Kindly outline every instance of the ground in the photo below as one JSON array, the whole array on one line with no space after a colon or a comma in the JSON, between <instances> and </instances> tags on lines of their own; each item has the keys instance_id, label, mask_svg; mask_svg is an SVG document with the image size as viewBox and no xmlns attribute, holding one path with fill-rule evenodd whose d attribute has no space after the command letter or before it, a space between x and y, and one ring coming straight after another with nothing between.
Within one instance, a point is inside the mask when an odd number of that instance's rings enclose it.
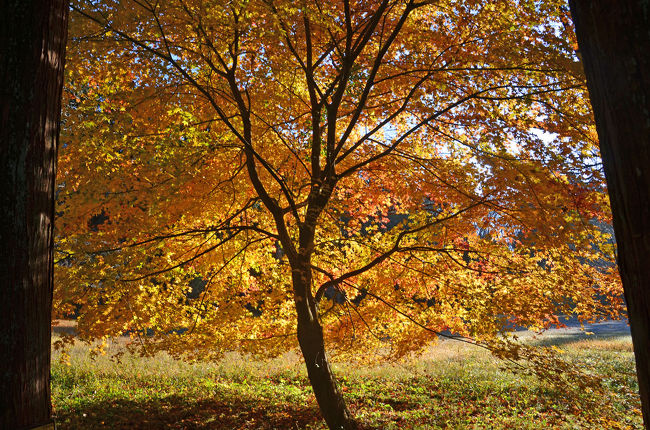
<instances>
[{"instance_id":1,"label":"ground","mask_svg":"<svg viewBox=\"0 0 650 430\"><path fill-rule=\"evenodd\" d=\"M574 324L566 329L552 330L540 336L529 332L517 333L528 342L557 346L564 358L603 377L608 390L608 398L590 398L589 393L568 394L534 377L504 369L504 363L481 349L452 341L439 342L420 356L401 362L366 366L340 364L334 367L350 407L364 428L387 429L617 429L642 429L631 344L626 323L609 322L585 327L593 336L580 331ZM124 339L110 340L106 356L90 358L87 346L77 345L72 348L69 363L61 363L59 353L55 352L52 373L53 404L59 429L325 429L298 355L290 353L270 361L255 360L231 353L218 363L189 363L175 360L164 354L147 358L126 354L120 363L111 360L110 355L123 349ZM66 328L56 330L73 330L68 323Z\"/></svg>"}]
</instances>

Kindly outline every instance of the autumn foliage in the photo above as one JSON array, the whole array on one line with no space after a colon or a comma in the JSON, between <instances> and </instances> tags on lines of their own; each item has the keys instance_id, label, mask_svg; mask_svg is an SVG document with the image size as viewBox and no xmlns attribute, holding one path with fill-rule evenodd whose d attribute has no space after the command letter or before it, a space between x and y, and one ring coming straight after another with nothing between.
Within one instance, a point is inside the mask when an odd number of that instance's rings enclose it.
<instances>
[{"instance_id":1,"label":"autumn foliage","mask_svg":"<svg viewBox=\"0 0 650 430\"><path fill-rule=\"evenodd\" d=\"M620 287L612 265L614 249L607 225L610 216L593 124L570 25L561 1L303 1L79 1L74 1L59 178L56 311L63 316L80 307L79 326L82 337L95 338L132 333L135 346L149 353L163 349L181 357L215 358L229 349L271 356L301 346L309 368L308 350L320 329L329 354L365 360L374 355L396 358L418 350L444 332L487 344L516 325L541 329L557 323L559 314L575 314L584 319L598 319L620 312Z\"/></svg>"}]
</instances>

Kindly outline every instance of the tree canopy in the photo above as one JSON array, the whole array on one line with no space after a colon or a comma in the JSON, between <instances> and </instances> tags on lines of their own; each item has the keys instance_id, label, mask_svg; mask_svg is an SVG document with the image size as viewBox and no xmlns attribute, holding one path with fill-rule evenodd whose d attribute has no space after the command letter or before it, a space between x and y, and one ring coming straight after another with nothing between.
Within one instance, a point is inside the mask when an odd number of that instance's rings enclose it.
<instances>
[{"instance_id":1,"label":"tree canopy","mask_svg":"<svg viewBox=\"0 0 650 430\"><path fill-rule=\"evenodd\" d=\"M149 352L163 350L207 359L231 350L274 355L300 345L313 383L318 379L309 359L325 352L366 359L374 353L395 358L416 351L442 333L486 342L518 325L540 329L559 322L558 314L575 314L586 320L618 314L622 304L608 225L611 216L598 151L598 144L568 12L560 1L279 1L118 0L101 2L74 0L58 201L57 309L62 315L82 306L79 327L83 337L94 338L131 332L145 335L135 344Z\"/></svg>"}]
</instances>

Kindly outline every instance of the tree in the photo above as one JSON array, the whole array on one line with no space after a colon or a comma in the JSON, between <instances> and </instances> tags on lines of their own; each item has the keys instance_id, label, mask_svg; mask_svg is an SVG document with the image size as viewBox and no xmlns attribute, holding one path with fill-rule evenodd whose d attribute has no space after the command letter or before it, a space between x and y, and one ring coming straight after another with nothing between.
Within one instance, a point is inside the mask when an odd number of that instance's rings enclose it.
<instances>
[{"instance_id":1,"label":"tree","mask_svg":"<svg viewBox=\"0 0 650 430\"><path fill-rule=\"evenodd\" d=\"M10 429L31 428L51 421L50 384L51 312L53 280L53 247L54 191L64 58L67 29L68 1L2 1L0 9L0 77L3 87L0 97L0 194L3 223L0 227L1 254L0 263L0 287L2 292L0 308L0 400L0 427Z\"/></svg>"},{"instance_id":2,"label":"tree","mask_svg":"<svg viewBox=\"0 0 650 430\"><path fill-rule=\"evenodd\" d=\"M647 96L650 92L650 45L648 5L640 1L609 2L605 1L580 1L572 0L570 4L585 70L599 138L602 157L611 201L618 252L618 263L623 285L634 347L644 421L647 428L650 424L650 268L646 262L650 252L650 102Z\"/></svg>"},{"instance_id":3,"label":"tree","mask_svg":"<svg viewBox=\"0 0 650 430\"><path fill-rule=\"evenodd\" d=\"M597 261L611 259L613 246L599 226L609 218L589 106L584 101L583 77L571 43L572 31L559 4L547 2L428 2L385 0L381 2L203 1L182 0L159 2L125 0L101 3L76 0L61 174L57 308L62 314L80 307L79 332L88 339L131 332L146 354L165 349L173 354L212 358L230 350L272 355L299 346L319 405L329 428L355 427L330 368L328 353L364 361L374 354L400 357L419 349L447 330L457 338L488 345L515 324L542 328L558 322L556 314L575 313L588 320L619 312L618 283L610 267Z\"/></svg>"}]
</instances>

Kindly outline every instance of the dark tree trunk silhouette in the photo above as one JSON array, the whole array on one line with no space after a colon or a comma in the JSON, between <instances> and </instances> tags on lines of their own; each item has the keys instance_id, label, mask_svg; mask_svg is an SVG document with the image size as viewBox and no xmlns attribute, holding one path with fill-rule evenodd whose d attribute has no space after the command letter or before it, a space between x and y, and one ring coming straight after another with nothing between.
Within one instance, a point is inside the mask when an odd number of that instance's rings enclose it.
<instances>
[{"instance_id":1,"label":"dark tree trunk silhouette","mask_svg":"<svg viewBox=\"0 0 650 430\"><path fill-rule=\"evenodd\" d=\"M297 315L297 337L307 370L309 379L322 414L329 428L333 430L343 430L356 429L357 425L347 407L331 370L326 353L322 327L319 321L317 309L311 289L311 268L309 264L305 264L300 267L294 267L292 277Z\"/></svg>"},{"instance_id":2,"label":"dark tree trunk silhouette","mask_svg":"<svg viewBox=\"0 0 650 430\"><path fill-rule=\"evenodd\" d=\"M636 360L637 373L645 425L650 427L650 157L650 2L646 0L571 0L570 5L586 74L588 87L594 112L611 203L618 250L618 263L623 284Z\"/></svg>"},{"instance_id":3,"label":"dark tree trunk silhouette","mask_svg":"<svg viewBox=\"0 0 650 430\"><path fill-rule=\"evenodd\" d=\"M309 379L321 412L329 428L333 430L352 430L357 428L357 424L347 406L330 367L325 345L323 332L318 313L317 303L312 290L312 263L311 259L314 248L314 244L317 221L330 198L336 182L335 178L329 178L319 187L315 187L310 194L305 219L300 228L297 252L291 252L289 259L292 271L292 282L297 318L297 338L306 366Z\"/></svg>"},{"instance_id":4,"label":"dark tree trunk silhouette","mask_svg":"<svg viewBox=\"0 0 650 430\"><path fill-rule=\"evenodd\" d=\"M57 147L59 130L64 57L67 30L68 0L0 0L0 147L0 298L0 429L33 428L51 423L50 379L51 305L52 301L54 192Z\"/></svg>"}]
</instances>

